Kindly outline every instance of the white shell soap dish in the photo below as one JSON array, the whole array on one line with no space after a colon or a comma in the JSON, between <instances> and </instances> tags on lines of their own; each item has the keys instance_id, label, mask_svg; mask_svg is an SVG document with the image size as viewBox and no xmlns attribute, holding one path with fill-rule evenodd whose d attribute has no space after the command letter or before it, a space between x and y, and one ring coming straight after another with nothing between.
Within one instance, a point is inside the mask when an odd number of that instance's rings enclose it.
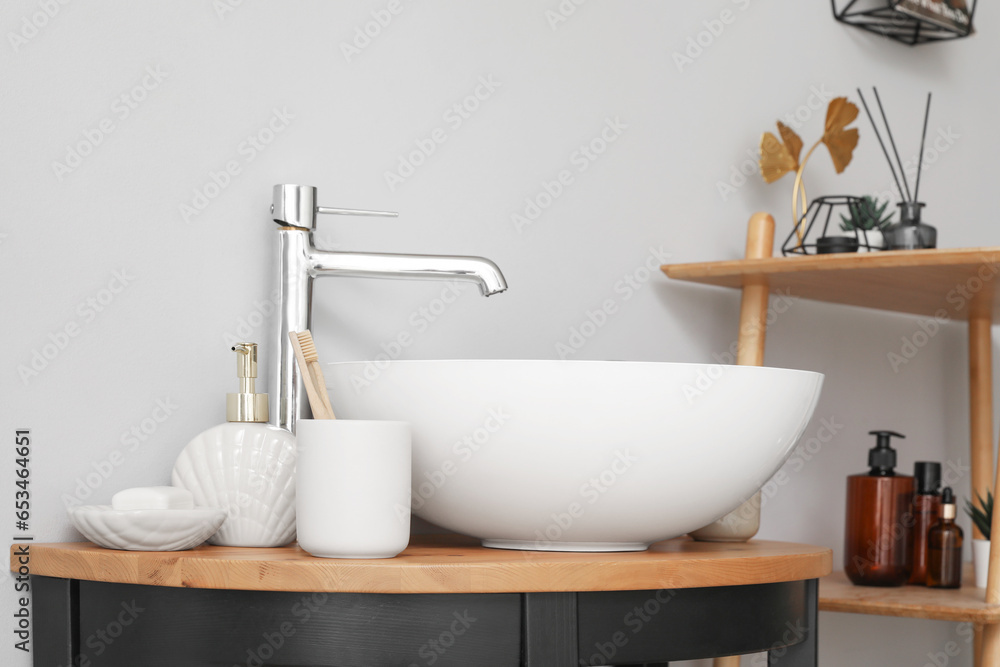
<instances>
[{"instance_id":1,"label":"white shell soap dish","mask_svg":"<svg viewBox=\"0 0 1000 667\"><path fill-rule=\"evenodd\" d=\"M142 551L177 551L190 549L201 544L218 530L226 518L226 512L220 508L193 508L191 494L185 490L168 487L150 487L125 490L114 496L113 505L91 505L67 508L73 524L87 539L100 546L111 549Z\"/></svg>"}]
</instances>

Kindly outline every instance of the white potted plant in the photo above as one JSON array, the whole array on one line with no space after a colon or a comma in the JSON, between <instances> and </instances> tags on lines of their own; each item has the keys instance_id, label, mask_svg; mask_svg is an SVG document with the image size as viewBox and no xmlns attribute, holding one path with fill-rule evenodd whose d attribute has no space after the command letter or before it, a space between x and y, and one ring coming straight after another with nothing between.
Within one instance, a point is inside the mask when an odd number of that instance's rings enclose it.
<instances>
[{"instance_id":1,"label":"white potted plant","mask_svg":"<svg viewBox=\"0 0 1000 667\"><path fill-rule=\"evenodd\" d=\"M990 552L990 542L993 508L993 492L988 492L986 500L983 500L982 496L977 493L978 507L970 501L966 501L966 511L985 539L973 539L974 562L976 583L977 588L985 588L987 583Z\"/></svg>"},{"instance_id":2,"label":"white potted plant","mask_svg":"<svg viewBox=\"0 0 1000 667\"><path fill-rule=\"evenodd\" d=\"M841 214L840 229L845 232L855 232L860 243L859 252L867 252L885 249L885 240L882 231L891 224L892 212L884 216L884 214L889 202L883 202L880 206L876 199L867 195L848 204L849 218Z\"/></svg>"}]
</instances>

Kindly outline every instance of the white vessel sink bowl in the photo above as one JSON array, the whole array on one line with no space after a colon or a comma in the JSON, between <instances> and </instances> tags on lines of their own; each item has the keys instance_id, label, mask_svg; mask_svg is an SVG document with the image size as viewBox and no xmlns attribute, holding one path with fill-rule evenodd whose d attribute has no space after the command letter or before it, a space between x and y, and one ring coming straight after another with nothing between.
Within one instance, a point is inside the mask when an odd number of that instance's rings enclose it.
<instances>
[{"instance_id":1,"label":"white vessel sink bowl","mask_svg":"<svg viewBox=\"0 0 1000 667\"><path fill-rule=\"evenodd\" d=\"M782 466L812 416L824 377L819 373L772 368L673 363L580 361L446 360L382 362L380 368L369 362L331 363L324 372L337 418L410 421L413 439L412 507L415 514L439 526L481 539L485 546L528 550L613 551L642 550L653 542L682 535L720 518L753 494Z\"/></svg>"}]
</instances>

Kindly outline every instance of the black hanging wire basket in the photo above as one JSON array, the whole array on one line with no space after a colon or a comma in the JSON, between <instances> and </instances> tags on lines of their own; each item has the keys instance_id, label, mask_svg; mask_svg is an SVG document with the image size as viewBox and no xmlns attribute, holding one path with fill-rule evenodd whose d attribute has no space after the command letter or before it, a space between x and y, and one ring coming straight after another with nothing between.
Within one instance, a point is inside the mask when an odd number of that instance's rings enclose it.
<instances>
[{"instance_id":1,"label":"black hanging wire basket","mask_svg":"<svg viewBox=\"0 0 1000 667\"><path fill-rule=\"evenodd\" d=\"M874 234L875 230L868 231L855 228L849 231L842 231L840 226L842 213L851 211L851 207L859 207L863 199L855 196L845 195L831 195L814 199L782 245L782 256L824 254L843 252L868 252L884 250L885 246L880 234ZM803 228L803 235L800 243L796 233L797 228ZM833 230L839 230L840 234L828 235Z\"/></svg>"},{"instance_id":2,"label":"black hanging wire basket","mask_svg":"<svg viewBox=\"0 0 1000 667\"><path fill-rule=\"evenodd\" d=\"M840 22L877 34L911 46L932 42L963 38L973 33L973 20L977 0L838 0L831 0L834 17ZM933 10L938 5L939 13Z\"/></svg>"}]
</instances>

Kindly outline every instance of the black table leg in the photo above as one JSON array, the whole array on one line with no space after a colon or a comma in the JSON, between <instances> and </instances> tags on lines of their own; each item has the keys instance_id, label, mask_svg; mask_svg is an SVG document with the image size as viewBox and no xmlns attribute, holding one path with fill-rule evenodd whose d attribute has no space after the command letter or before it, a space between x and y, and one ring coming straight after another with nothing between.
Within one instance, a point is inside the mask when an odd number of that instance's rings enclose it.
<instances>
[{"instance_id":1,"label":"black table leg","mask_svg":"<svg viewBox=\"0 0 1000 667\"><path fill-rule=\"evenodd\" d=\"M522 597L523 647L522 663L523 667L576 667L578 659L577 602L577 593L525 593Z\"/></svg>"},{"instance_id":2,"label":"black table leg","mask_svg":"<svg viewBox=\"0 0 1000 667\"><path fill-rule=\"evenodd\" d=\"M33 634L32 641L33 663L35 667L50 667L74 665L80 648L79 617L79 581L48 577L32 576L31 581L32 607L33 620L32 625Z\"/></svg>"},{"instance_id":3,"label":"black table leg","mask_svg":"<svg viewBox=\"0 0 1000 667\"><path fill-rule=\"evenodd\" d=\"M791 645L772 648L768 653L768 664L773 667L816 667L818 662L817 626L818 608L818 580L813 579L806 582L806 609L805 617L800 624L790 624L787 635L789 642L798 642Z\"/></svg>"}]
</instances>

